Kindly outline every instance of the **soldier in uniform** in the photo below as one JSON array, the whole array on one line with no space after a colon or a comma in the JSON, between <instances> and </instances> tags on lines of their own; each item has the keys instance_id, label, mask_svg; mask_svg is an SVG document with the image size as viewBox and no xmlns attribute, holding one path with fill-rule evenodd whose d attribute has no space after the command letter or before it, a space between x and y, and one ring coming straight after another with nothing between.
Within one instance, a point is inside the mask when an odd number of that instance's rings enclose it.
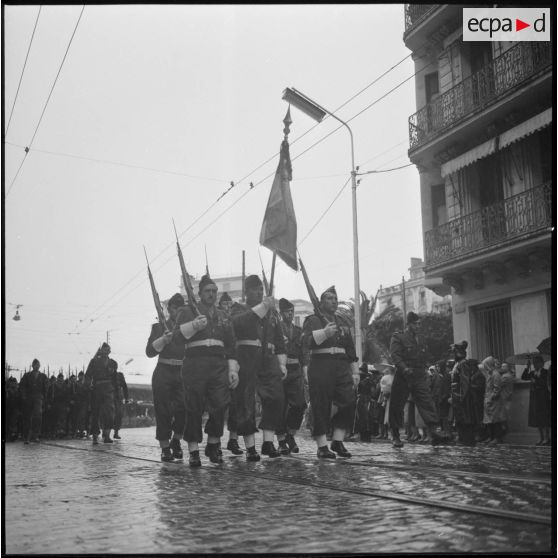
<instances>
[{"instance_id":1,"label":"soldier in uniform","mask_svg":"<svg viewBox=\"0 0 558 558\"><path fill-rule=\"evenodd\" d=\"M171 462L175 459L184 459L180 441L184 433L185 419L185 397L181 369L185 350L183 341L178 340L173 341L173 331L178 311L184 306L184 300L181 294L176 293L169 299L167 306L169 317L166 324L168 332L164 332L162 325L158 322L152 325L151 331L145 351L147 356L151 358L158 356L158 361L152 376L152 385L154 408L156 420L156 438L159 442L161 450L161 462Z\"/></svg>"},{"instance_id":2,"label":"soldier in uniform","mask_svg":"<svg viewBox=\"0 0 558 558\"><path fill-rule=\"evenodd\" d=\"M312 435L317 445L317 458L335 459L337 455L348 458L352 456L342 444L346 433L352 426L355 403L355 387L359 381L358 360L350 329L338 323L335 313L338 302L335 287L331 286L320 297L321 316L313 314L306 318L303 328L303 341L310 351L304 353L305 364L303 371L309 385L310 403L313 415L313 424ZM333 431L331 451L327 448L327 434L331 421ZM332 406L337 409L332 417Z\"/></svg>"},{"instance_id":3,"label":"soldier in uniform","mask_svg":"<svg viewBox=\"0 0 558 558\"><path fill-rule=\"evenodd\" d=\"M89 429L88 425L89 407L89 391L85 383L84 371L80 371L78 375L78 380L75 387L75 396L76 418L76 428L78 437L82 438L85 437Z\"/></svg>"},{"instance_id":4,"label":"soldier in uniform","mask_svg":"<svg viewBox=\"0 0 558 558\"><path fill-rule=\"evenodd\" d=\"M44 416L43 427L45 438L50 439L55 438L56 432L56 408L54 404L56 378L53 374L48 380L45 402L43 412Z\"/></svg>"},{"instance_id":5,"label":"soldier in uniform","mask_svg":"<svg viewBox=\"0 0 558 558\"><path fill-rule=\"evenodd\" d=\"M182 369L182 375L186 393L186 426L183 438L187 441L190 455L189 462L191 467L200 467L199 445L202 441L202 418L206 402L209 417L205 426L205 432L208 436L205 454L213 464L223 463L220 445L220 439L223 434L225 415L230 399L230 388L234 388L238 383L238 367L233 326L227 314L217 307L217 286L207 274L200 279L199 288L200 302L198 306L200 314L196 315L190 306L183 307L179 312L174 330L174 336L177 341L185 342L185 354Z\"/></svg>"},{"instance_id":6,"label":"soldier in uniform","mask_svg":"<svg viewBox=\"0 0 558 558\"><path fill-rule=\"evenodd\" d=\"M5 433L6 437L9 441L14 442L18 437L18 427L20 408L20 399L19 386L16 378L11 375L6 383L6 405L7 409L6 418L6 429Z\"/></svg>"},{"instance_id":7,"label":"soldier in uniform","mask_svg":"<svg viewBox=\"0 0 558 558\"><path fill-rule=\"evenodd\" d=\"M117 372L116 384L115 401L114 439L121 439L119 432L122 423L123 403L128 404L128 388L123 372Z\"/></svg>"},{"instance_id":8,"label":"soldier in uniform","mask_svg":"<svg viewBox=\"0 0 558 558\"><path fill-rule=\"evenodd\" d=\"M235 455L241 455L245 452L239 447L238 440L236 412L234 390L231 388L231 395L227 417L227 428L229 432L229 439L226 448L228 450ZM225 312L230 317L233 301L226 291L224 292L219 300L219 308Z\"/></svg>"},{"instance_id":9,"label":"soldier in uniform","mask_svg":"<svg viewBox=\"0 0 558 558\"><path fill-rule=\"evenodd\" d=\"M294 304L282 297L279 301L279 309L281 313L281 328L283 333L287 354L287 377L283 380L284 400L283 423L277 433L279 452L286 455L290 453L298 453L299 449L294 437L301 425L306 407L304 391L304 384L301 365L302 361L302 329L293 323L294 313Z\"/></svg>"},{"instance_id":10,"label":"soldier in uniform","mask_svg":"<svg viewBox=\"0 0 558 558\"><path fill-rule=\"evenodd\" d=\"M59 373L53 387L53 400L52 404L54 409L53 413L54 419L54 434L56 438L63 438L66 434L66 421L69 407L68 402L68 386L64 379L63 373Z\"/></svg>"},{"instance_id":11,"label":"soldier in uniform","mask_svg":"<svg viewBox=\"0 0 558 558\"><path fill-rule=\"evenodd\" d=\"M109 434L114 422L114 394L116 390L116 384L117 362L108 357L112 349L107 343L103 343L95 356L90 362L86 371L85 376L86 383L91 390L91 433L93 436L93 445L98 444L98 435L102 429L103 443L114 443Z\"/></svg>"},{"instance_id":12,"label":"soldier in uniform","mask_svg":"<svg viewBox=\"0 0 558 558\"><path fill-rule=\"evenodd\" d=\"M20 392L23 409L25 432L25 443L29 443L29 441L38 442L41 431L44 401L46 397L48 380L46 375L40 372L40 362L35 358L32 363L32 370L24 374L20 383Z\"/></svg>"},{"instance_id":13,"label":"soldier in uniform","mask_svg":"<svg viewBox=\"0 0 558 558\"><path fill-rule=\"evenodd\" d=\"M403 412L405 403L411 393L414 402L426 426L432 445L437 445L446 441L436 430L439 425L439 419L429 386L429 381L426 369L426 363L425 348L418 335L418 330L420 326L420 317L415 313L410 311L407 315L407 326L404 332L395 332L392 336L390 344L390 352L394 363L396 367L391 392L389 415L389 423L392 430L393 446L398 448L403 447L400 437L399 430L403 425Z\"/></svg>"},{"instance_id":14,"label":"soldier in uniform","mask_svg":"<svg viewBox=\"0 0 558 558\"><path fill-rule=\"evenodd\" d=\"M261 453L270 457L279 457L280 455L273 443L275 431L281 428L284 399L282 381L287 375L287 356L280 324L276 316L270 314L275 305L273 297L263 297L263 285L258 275L251 275L245 279L246 304L235 304L231 311L237 344L237 354L240 367L239 375L240 379L234 395L236 408L237 430L238 434L243 436L246 449L246 460L251 461L260 461L260 456L255 449L255 435L257 431L255 413L255 399L256 389L261 400L262 414L259 426L263 431L263 442Z\"/></svg>"}]
</instances>

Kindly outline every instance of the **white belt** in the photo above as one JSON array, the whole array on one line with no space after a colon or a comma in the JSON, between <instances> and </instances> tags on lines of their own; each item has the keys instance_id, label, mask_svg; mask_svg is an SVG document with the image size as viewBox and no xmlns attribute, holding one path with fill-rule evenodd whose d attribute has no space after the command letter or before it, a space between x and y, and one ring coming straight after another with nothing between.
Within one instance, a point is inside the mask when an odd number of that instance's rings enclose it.
<instances>
[{"instance_id":1,"label":"white belt","mask_svg":"<svg viewBox=\"0 0 558 558\"><path fill-rule=\"evenodd\" d=\"M311 354L346 354L346 353L345 349L336 347L332 347L328 348L318 349L311 350Z\"/></svg>"},{"instance_id":2,"label":"white belt","mask_svg":"<svg viewBox=\"0 0 558 558\"><path fill-rule=\"evenodd\" d=\"M250 346L262 347L262 344L260 340L239 340L235 343L237 347L241 345ZM269 349L275 350L273 349L275 348L272 343L268 343L267 345Z\"/></svg>"},{"instance_id":3,"label":"white belt","mask_svg":"<svg viewBox=\"0 0 558 558\"><path fill-rule=\"evenodd\" d=\"M294 358L287 358L287 364L299 364L299 360Z\"/></svg>"},{"instance_id":4,"label":"white belt","mask_svg":"<svg viewBox=\"0 0 558 558\"><path fill-rule=\"evenodd\" d=\"M217 346L224 347L224 342L220 340L208 338L208 339L186 343L186 349L197 347L208 347Z\"/></svg>"},{"instance_id":5,"label":"white belt","mask_svg":"<svg viewBox=\"0 0 558 558\"><path fill-rule=\"evenodd\" d=\"M164 364L176 366L181 366L183 361L178 359L162 358L160 357L158 360L159 363Z\"/></svg>"}]
</instances>

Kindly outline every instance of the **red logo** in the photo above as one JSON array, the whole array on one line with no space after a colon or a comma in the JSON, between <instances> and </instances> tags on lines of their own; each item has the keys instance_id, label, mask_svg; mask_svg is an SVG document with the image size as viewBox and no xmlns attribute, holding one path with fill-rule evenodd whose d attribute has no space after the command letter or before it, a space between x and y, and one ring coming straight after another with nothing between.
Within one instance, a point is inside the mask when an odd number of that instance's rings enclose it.
<instances>
[{"instance_id":1,"label":"red logo","mask_svg":"<svg viewBox=\"0 0 558 558\"><path fill-rule=\"evenodd\" d=\"M521 20L516 18L516 31L519 31L524 29L531 26L531 25Z\"/></svg>"}]
</instances>

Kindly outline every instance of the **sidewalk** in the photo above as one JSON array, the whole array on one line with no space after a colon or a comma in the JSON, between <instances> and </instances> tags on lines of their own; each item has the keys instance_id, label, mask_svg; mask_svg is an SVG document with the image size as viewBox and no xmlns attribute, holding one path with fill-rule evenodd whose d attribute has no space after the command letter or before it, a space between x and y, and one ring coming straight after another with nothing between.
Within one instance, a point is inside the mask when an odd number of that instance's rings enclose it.
<instances>
[{"instance_id":1,"label":"sidewalk","mask_svg":"<svg viewBox=\"0 0 558 558\"><path fill-rule=\"evenodd\" d=\"M63 553L275 553L528 552L550 553L553 536L550 524L484 515L406 501L402 497L436 501L451 507L453 503L550 518L552 509L551 468L552 451L548 448L497 446L489 448L435 447L408 443L402 450L394 450L389 443L346 442L354 457L348 460L325 461L316 459L314 442L306 436L298 438L301 451L297 456L272 459L264 457L260 463L248 463L224 450L225 464L213 465L202 455L202 468L192 469L183 463L160 464L154 428L122 429L122 440L111 445L92 446L90 441L72 440L25 445L19 443L5 444L6 553L58 554Z\"/></svg>"}]
</instances>

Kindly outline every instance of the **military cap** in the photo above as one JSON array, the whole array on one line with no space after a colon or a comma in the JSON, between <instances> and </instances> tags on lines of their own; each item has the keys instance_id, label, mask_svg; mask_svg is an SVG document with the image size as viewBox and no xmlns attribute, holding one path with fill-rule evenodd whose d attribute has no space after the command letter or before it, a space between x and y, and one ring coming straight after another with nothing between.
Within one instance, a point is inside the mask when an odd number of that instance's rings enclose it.
<instances>
[{"instance_id":1,"label":"military cap","mask_svg":"<svg viewBox=\"0 0 558 558\"><path fill-rule=\"evenodd\" d=\"M282 312L294 308L294 305L288 300L282 297L279 301L279 310Z\"/></svg>"},{"instance_id":2,"label":"military cap","mask_svg":"<svg viewBox=\"0 0 558 558\"><path fill-rule=\"evenodd\" d=\"M415 313L411 311L409 313L408 311L406 322L407 320L407 324L411 324L420 321L420 317Z\"/></svg>"},{"instance_id":3,"label":"military cap","mask_svg":"<svg viewBox=\"0 0 558 558\"><path fill-rule=\"evenodd\" d=\"M57 377L59 380L60 378L64 379L64 375L63 373L59 373Z\"/></svg>"},{"instance_id":4,"label":"military cap","mask_svg":"<svg viewBox=\"0 0 558 558\"><path fill-rule=\"evenodd\" d=\"M321 294L320 299L320 300L324 300L323 299L326 294L332 294L336 296L337 297L335 286L332 285Z\"/></svg>"},{"instance_id":5,"label":"military cap","mask_svg":"<svg viewBox=\"0 0 558 558\"><path fill-rule=\"evenodd\" d=\"M107 347L110 352L111 348L109 344L105 342L103 342L99 350L107 349Z\"/></svg>"},{"instance_id":6,"label":"military cap","mask_svg":"<svg viewBox=\"0 0 558 558\"><path fill-rule=\"evenodd\" d=\"M211 284L215 285L215 282L208 276L210 275L203 275L199 283L199 291L201 292L207 285Z\"/></svg>"},{"instance_id":7,"label":"military cap","mask_svg":"<svg viewBox=\"0 0 558 558\"><path fill-rule=\"evenodd\" d=\"M167 308L168 308L172 305L179 307L185 306L184 305L184 300L183 296L179 293L175 293L168 301L167 304Z\"/></svg>"},{"instance_id":8,"label":"military cap","mask_svg":"<svg viewBox=\"0 0 558 558\"><path fill-rule=\"evenodd\" d=\"M232 302L232 298L229 296L227 292L224 292L221 296L219 300L219 303L226 302Z\"/></svg>"},{"instance_id":9,"label":"military cap","mask_svg":"<svg viewBox=\"0 0 558 558\"><path fill-rule=\"evenodd\" d=\"M260 278L256 275L249 275L245 280L245 288L247 289L256 288L260 286L264 286Z\"/></svg>"}]
</instances>

